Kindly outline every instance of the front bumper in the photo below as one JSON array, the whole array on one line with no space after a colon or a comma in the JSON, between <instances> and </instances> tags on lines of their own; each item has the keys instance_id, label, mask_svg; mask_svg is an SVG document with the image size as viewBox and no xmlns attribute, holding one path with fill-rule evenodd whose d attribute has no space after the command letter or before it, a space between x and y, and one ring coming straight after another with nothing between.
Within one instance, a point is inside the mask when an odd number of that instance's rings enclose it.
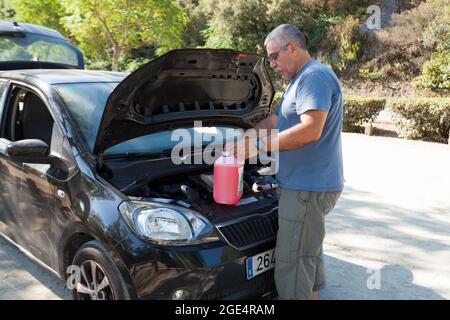
<instances>
[{"instance_id":1,"label":"front bumper","mask_svg":"<svg viewBox=\"0 0 450 320\"><path fill-rule=\"evenodd\" d=\"M225 243L220 241L212 243L187 247L156 247L140 241L136 238L132 241L129 237L124 243L133 244L134 251L128 245L116 247L125 263L129 276L130 284L135 290L136 296L141 299L172 299L172 294L179 289L189 290L189 299L254 299L273 294L275 290L273 275L273 268L247 281L246 272L246 258L265 251L275 248L275 239L245 250L238 250ZM138 246L136 242L141 242Z\"/></svg>"},{"instance_id":2,"label":"front bumper","mask_svg":"<svg viewBox=\"0 0 450 320\"><path fill-rule=\"evenodd\" d=\"M249 280L246 275L246 259L275 247L277 224L277 214L276 208L267 213L253 216L241 221L236 221L218 226L221 241L189 246L159 246L142 240L132 233L120 242L116 247L125 264L137 297L144 299L171 299L174 292L181 289L189 291L189 299L255 299L276 294L273 269L265 272Z\"/></svg>"},{"instance_id":3,"label":"front bumper","mask_svg":"<svg viewBox=\"0 0 450 320\"><path fill-rule=\"evenodd\" d=\"M213 300L230 299L234 300L243 299L254 299L263 298L267 296L272 296L276 294L273 269L259 275L249 280L246 279L246 271L244 262L232 262L211 268L177 269L160 271L155 279L156 281L148 284L140 294L140 299L171 299L173 293L177 290L183 289L189 291L189 299Z\"/></svg>"}]
</instances>

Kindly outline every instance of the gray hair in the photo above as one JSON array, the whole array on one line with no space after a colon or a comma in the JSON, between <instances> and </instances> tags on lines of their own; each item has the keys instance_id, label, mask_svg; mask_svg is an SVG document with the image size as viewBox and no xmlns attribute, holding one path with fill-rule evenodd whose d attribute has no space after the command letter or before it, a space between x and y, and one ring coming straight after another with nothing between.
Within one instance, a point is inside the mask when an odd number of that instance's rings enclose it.
<instances>
[{"instance_id":1,"label":"gray hair","mask_svg":"<svg viewBox=\"0 0 450 320\"><path fill-rule=\"evenodd\" d=\"M267 36L264 42L265 48L269 42L274 42L277 47L281 48L285 46L291 42L295 42L301 49L307 50L307 46L306 39L302 31L293 25L289 24L281 24L270 32Z\"/></svg>"}]
</instances>

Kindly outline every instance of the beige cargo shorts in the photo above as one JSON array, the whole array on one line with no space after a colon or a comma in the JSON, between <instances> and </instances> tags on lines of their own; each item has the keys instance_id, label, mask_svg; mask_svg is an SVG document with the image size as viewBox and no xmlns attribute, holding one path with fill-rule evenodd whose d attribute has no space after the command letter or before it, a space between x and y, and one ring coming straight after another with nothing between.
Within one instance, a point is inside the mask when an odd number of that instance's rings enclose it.
<instances>
[{"instance_id":1,"label":"beige cargo shorts","mask_svg":"<svg viewBox=\"0 0 450 320\"><path fill-rule=\"evenodd\" d=\"M277 191L279 199L279 227L275 252L275 281L279 299L310 299L312 292L322 290L325 286L325 275L322 246L325 235L325 217L334 207L342 192L319 192L295 190L278 187Z\"/></svg>"}]
</instances>

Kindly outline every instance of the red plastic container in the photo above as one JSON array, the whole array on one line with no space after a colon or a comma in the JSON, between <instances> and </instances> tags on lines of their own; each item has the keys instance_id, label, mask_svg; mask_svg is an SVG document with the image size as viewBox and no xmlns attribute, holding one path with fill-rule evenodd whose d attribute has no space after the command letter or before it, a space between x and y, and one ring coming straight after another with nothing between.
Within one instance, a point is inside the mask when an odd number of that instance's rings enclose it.
<instances>
[{"instance_id":1,"label":"red plastic container","mask_svg":"<svg viewBox=\"0 0 450 320\"><path fill-rule=\"evenodd\" d=\"M244 163L234 157L229 155L229 153L225 151L222 156L217 159L214 164L213 189L213 197L216 203L230 205L234 205L239 201L242 196L243 190L243 173Z\"/></svg>"}]
</instances>

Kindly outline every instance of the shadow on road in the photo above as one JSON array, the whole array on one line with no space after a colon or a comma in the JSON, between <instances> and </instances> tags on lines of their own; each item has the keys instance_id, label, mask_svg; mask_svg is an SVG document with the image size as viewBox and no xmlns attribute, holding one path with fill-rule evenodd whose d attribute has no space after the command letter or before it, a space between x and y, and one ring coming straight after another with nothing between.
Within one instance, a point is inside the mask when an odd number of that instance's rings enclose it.
<instances>
[{"instance_id":1,"label":"shadow on road","mask_svg":"<svg viewBox=\"0 0 450 320\"><path fill-rule=\"evenodd\" d=\"M412 299L437 300L445 299L433 290L413 283L413 273L407 268L403 266L393 265L387 265L378 270L371 270L359 265L355 264L329 256L325 256L326 270L328 282L327 287L320 292L320 299L333 300L361 300L408 300Z\"/></svg>"},{"instance_id":2,"label":"shadow on road","mask_svg":"<svg viewBox=\"0 0 450 320\"><path fill-rule=\"evenodd\" d=\"M389 204L378 194L359 190L346 186L344 191L335 208L326 219L327 229L325 257L328 285L320 298L332 299L446 299L432 289L418 285L414 275L420 274L421 280L433 284L433 288L447 289L449 283L445 276L449 270L448 264L450 255L450 224L448 203L438 206L431 206L413 209ZM373 286L375 272L379 275L379 288L369 289L367 285L369 277ZM368 270L365 265L379 266L378 270ZM443 279L436 283L435 279Z\"/></svg>"},{"instance_id":3,"label":"shadow on road","mask_svg":"<svg viewBox=\"0 0 450 320\"><path fill-rule=\"evenodd\" d=\"M0 300L47 299L71 299L71 294L65 287L64 281L59 278L54 274L27 256L0 235Z\"/></svg>"}]
</instances>

